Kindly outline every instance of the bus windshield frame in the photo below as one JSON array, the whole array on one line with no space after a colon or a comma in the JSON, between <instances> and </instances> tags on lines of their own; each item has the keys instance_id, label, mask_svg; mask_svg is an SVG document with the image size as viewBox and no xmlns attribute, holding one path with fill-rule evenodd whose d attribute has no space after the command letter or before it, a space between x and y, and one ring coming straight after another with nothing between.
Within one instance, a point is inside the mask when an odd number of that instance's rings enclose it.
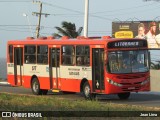
<instances>
[{"instance_id":1,"label":"bus windshield frame","mask_svg":"<svg viewBox=\"0 0 160 120\"><path fill-rule=\"evenodd\" d=\"M148 72L149 70L149 59L148 50L122 50L120 51L111 51L107 53L108 55L108 59L106 68L109 73L118 74L123 74L128 73L126 74L133 73L139 73Z\"/></svg>"}]
</instances>

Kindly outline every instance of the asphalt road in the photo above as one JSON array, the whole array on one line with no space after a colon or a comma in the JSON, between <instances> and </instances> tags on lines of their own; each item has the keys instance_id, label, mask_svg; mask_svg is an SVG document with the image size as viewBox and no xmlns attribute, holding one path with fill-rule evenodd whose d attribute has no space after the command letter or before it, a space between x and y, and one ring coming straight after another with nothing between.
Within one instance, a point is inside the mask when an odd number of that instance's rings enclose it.
<instances>
[{"instance_id":1,"label":"asphalt road","mask_svg":"<svg viewBox=\"0 0 160 120\"><path fill-rule=\"evenodd\" d=\"M152 107L154 107L159 108L160 111L160 97L160 93L148 92L144 92L146 93L131 93L131 95L129 99L127 100L121 100L116 96L118 95L99 95L98 94L97 99L103 103L114 103L121 104L138 105ZM22 87L11 87L10 85L2 84L0 82L0 92L5 92L9 93L22 94L32 95L32 93L31 89L27 89ZM52 96L50 97L55 96L61 98L65 98L73 100L84 100L84 97L80 94L71 94L55 93L49 92L47 96Z\"/></svg>"}]
</instances>

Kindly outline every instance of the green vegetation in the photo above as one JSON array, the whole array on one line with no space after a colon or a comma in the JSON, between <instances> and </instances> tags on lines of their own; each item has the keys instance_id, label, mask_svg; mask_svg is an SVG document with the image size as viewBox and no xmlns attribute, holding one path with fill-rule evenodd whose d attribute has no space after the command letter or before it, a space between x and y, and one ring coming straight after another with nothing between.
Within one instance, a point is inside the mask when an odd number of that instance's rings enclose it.
<instances>
[{"instance_id":1,"label":"green vegetation","mask_svg":"<svg viewBox=\"0 0 160 120\"><path fill-rule=\"evenodd\" d=\"M53 95L51 96L44 96L24 95L20 95L4 93L0 93L0 111L19 111L22 113L26 111L37 111L35 112L42 111L54 111L53 114L56 111L64 111L59 114L61 115L62 114L69 116L68 115L65 111L82 111L83 113L81 117L55 117L53 118L64 120L62 119L68 120L72 119L89 120L87 119L95 120L99 119L100 120L106 120L106 117L84 117L84 114L88 114L87 113L83 111L95 111L94 114L96 115L98 111L107 111L105 112L100 112L101 115L109 113L107 112L110 111L157 111L157 109L139 106L124 105L109 103L104 103L97 101L77 100L71 100L64 98L59 98ZM110 114L115 118L111 117L108 118L111 119L116 119L131 120L136 118L137 120L141 120L141 117L133 117L133 116L128 118L126 117L116 117L115 116L115 112L111 112ZM74 113L70 113L69 115L71 116L74 114L76 114L80 112L76 112ZM39 118L42 119L52 119L48 117L43 117L45 118ZM151 118L152 117L148 117L144 119L146 120L150 120ZM18 120L20 118L14 118ZM127 114L127 112L123 113L126 114ZM24 118L22 119L26 119L28 118ZM153 116L152 119L154 119Z\"/></svg>"},{"instance_id":2,"label":"green vegetation","mask_svg":"<svg viewBox=\"0 0 160 120\"><path fill-rule=\"evenodd\" d=\"M68 36L70 38L77 38L75 37L80 36L82 31L83 27L79 27L79 28L76 32L76 27L74 23L63 21L61 25L63 26L61 27L54 27L57 29L58 33L54 33L53 35L54 37L59 38L63 36Z\"/></svg>"},{"instance_id":3,"label":"green vegetation","mask_svg":"<svg viewBox=\"0 0 160 120\"><path fill-rule=\"evenodd\" d=\"M40 111L71 111L69 110L76 111L109 111L107 110L112 111L153 111L158 109L144 107L140 106L123 105L110 103L102 103L98 101L94 101L78 100L70 100L63 98L58 98L55 96L42 96L24 95L18 95L14 94L0 93L0 106L1 104L0 110L5 110L10 111L8 110L25 111L35 111L33 110Z\"/></svg>"}]
</instances>

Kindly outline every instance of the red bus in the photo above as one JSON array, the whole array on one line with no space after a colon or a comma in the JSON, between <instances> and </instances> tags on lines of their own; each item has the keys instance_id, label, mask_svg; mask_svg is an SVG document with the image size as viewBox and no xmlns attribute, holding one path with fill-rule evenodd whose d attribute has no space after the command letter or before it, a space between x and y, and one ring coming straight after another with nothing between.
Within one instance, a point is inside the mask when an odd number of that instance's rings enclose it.
<instances>
[{"instance_id":1,"label":"red bus","mask_svg":"<svg viewBox=\"0 0 160 120\"><path fill-rule=\"evenodd\" d=\"M84 93L85 98L89 99L94 98L96 94L117 94L120 99L125 99L129 98L131 92L150 91L150 76L149 69L150 57L149 52L147 46L147 41L142 39L115 39L104 36L104 37L98 39L96 38L87 38L79 37L76 39L70 39L65 36L60 39L55 39L52 37L45 37L36 39L32 38L28 38L24 40L14 40L8 41L7 48L7 70L8 82L13 86L21 86L32 89L33 94L38 95L43 95L47 94L48 90L52 90L54 92L80 92Z\"/></svg>"}]
</instances>

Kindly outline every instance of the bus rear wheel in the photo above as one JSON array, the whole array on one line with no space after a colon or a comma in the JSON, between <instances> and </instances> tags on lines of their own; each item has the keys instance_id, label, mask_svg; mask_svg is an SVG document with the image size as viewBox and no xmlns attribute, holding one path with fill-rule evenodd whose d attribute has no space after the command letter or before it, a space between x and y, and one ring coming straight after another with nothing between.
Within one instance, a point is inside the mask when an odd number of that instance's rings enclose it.
<instances>
[{"instance_id":1,"label":"bus rear wheel","mask_svg":"<svg viewBox=\"0 0 160 120\"><path fill-rule=\"evenodd\" d=\"M130 95L130 92L126 92L128 93L118 93L118 96L119 98L125 100L123 99L128 99Z\"/></svg>"},{"instance_id":2,"label":"bus rear wheel","mask_svg":"<svg viewBox=\"0 0 160 120\"><path fill-rule=\"evenodd\" d=\"M38 79L37 78L33 78L31 86L32 90L32 93L35 95L41 95L42 94L42 90L40 89L40 85Z\"/></svg>"}]
</instances>

